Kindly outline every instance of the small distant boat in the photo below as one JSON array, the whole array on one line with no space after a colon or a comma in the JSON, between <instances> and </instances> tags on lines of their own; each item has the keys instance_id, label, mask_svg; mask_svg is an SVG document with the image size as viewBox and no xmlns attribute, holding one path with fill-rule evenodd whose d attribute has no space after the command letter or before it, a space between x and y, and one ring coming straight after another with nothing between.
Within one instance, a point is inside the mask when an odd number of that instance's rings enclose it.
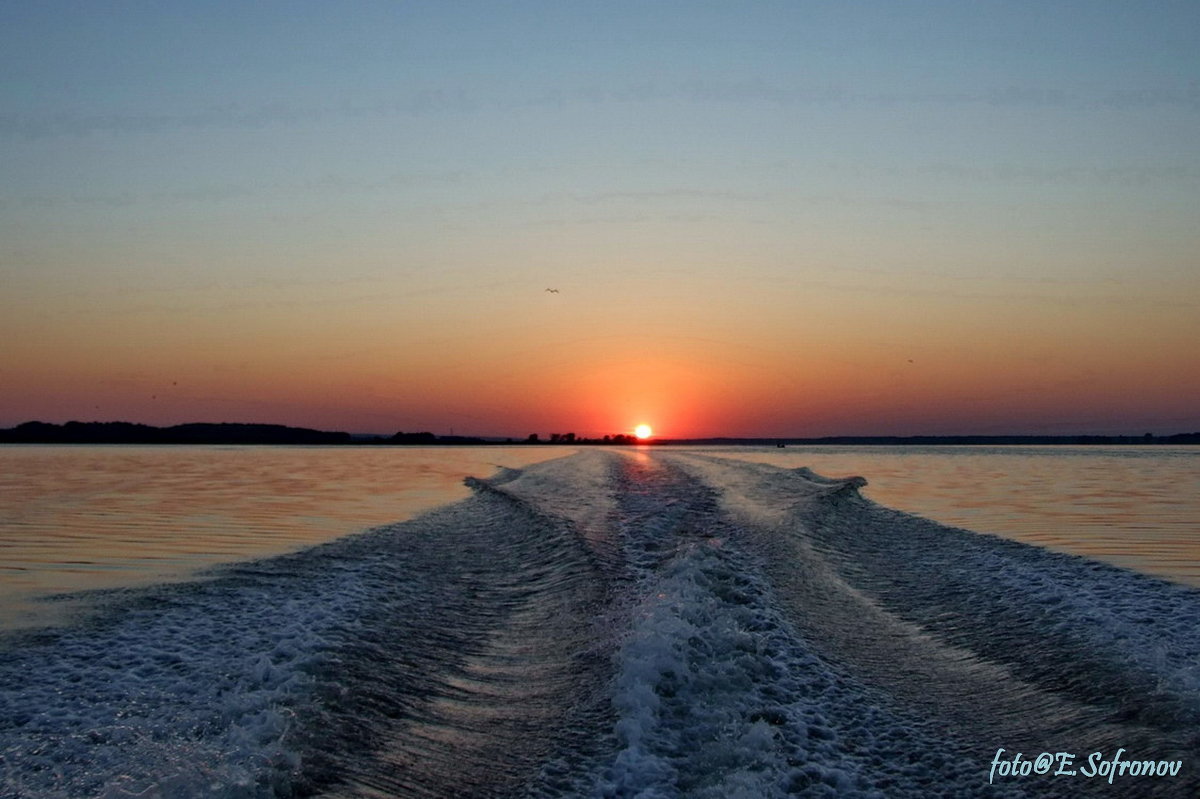
<instances>
[{"instance_id":1,"label":"small distant boat","mask_svg":"<svg viewBox=\"0 0 1200 799\"><path fill-rule=\"evenodd\" d=\"M779 448L785 448L785 444L782 442L777 442L776 447Z\"/></svg>"}]
</instances>

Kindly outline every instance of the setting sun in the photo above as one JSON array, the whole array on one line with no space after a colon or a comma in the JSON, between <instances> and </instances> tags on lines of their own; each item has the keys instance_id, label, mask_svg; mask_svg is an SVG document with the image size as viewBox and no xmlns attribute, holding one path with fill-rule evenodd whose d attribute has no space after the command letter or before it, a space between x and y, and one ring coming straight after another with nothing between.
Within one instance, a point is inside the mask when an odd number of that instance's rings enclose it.
<instances>
[{"instance_id":1,"label":"setting sun","mask_svg":"<svg viewBox=\"0 0 1200 799\"><path fill-rule=\"evenodd\" d=\"M652 436L652 430L650 426L646 424L639 424L634 429L635 436L639 439L646 439Z\"/></svg>"}]
</instances>

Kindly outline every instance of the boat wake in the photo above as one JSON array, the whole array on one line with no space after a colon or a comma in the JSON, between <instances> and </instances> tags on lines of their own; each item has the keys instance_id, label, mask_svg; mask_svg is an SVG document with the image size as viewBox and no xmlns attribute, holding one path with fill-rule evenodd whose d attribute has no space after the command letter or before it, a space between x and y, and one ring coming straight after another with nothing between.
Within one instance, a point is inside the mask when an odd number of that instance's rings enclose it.
<instances>
[{"instance_id":1,"label":"boat wake","mask_svg":"<svg viewBox=\"0 0 1200 799\"><path fill-rule=\"evenodd\" d=\"M873 504L858 492L864 482L686 452L591 450L469 483L474 496L409 521L368 531L295 554L223 568L195 582L103 594L98 611L72 627L9 633L0 643L0 797L349 797L1194 796L1200 788L1200 592L1091 561L945 526ZM1011 763L1018 751L1030 762L1042 753L1075 755L1043 772ZM1146 776L1143 761L1183 764L1174 774ZM1109 775L1101 767L1115 755L1140 764Z\"/></svg>"}]
</instances>

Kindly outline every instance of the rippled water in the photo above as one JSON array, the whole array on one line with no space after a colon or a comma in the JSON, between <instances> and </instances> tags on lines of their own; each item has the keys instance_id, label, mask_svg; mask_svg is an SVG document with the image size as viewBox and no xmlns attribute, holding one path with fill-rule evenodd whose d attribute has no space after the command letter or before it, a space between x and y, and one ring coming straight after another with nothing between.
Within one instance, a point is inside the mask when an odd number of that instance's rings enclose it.
<instances>
[{"instance_id":1,"label":"rippled water","mask_svg":"<svg viewBox=\"0 0 1200 799\"><path fill-rule=\"evenodd\" d=\"M728 448L721 455L789 467L809 467L822 475L863 475L869 480L863 494L882 504L973 531L991 533L1065 552L1079 554L1200 587L1200 447L1054 447L837 447L772 449Z\"/></svg>"},{"instance_id":2,"label":"rippled water","mask_svg":"<svg viewBox=\"0 0 1200 799\"><path fill-rule=\"evenodd\" d=\"M1083 557L947 526L880 504L879 493L959 469L933 496L971 495L968 509L1002 481L1014 494L1047 480L1061 488L1150 473L1186 485L1191 455L1060 453L907 453L867 499L862 478L825 476L797 465L823 453L636 449L529 449L510 456L546 461L494 471L500 451L191 450L147 452L165 472L87 492L88 480L74 475L78 505L111 511L116 497L157 510L167 541L213 537L168 521L184 504L170 492L208 481L232 491L210 512L251 543L203 577L91 594L89 612L49 628L0 631L0 799L330 797L385 799L428 797L747 799L792 797L1194 797L1200 794L1200 591ZM370 484L386 498L389 474L420 474L420 463L431 469L429 502L460 467L494 475L467 479L465 498L371 530L300 547L319 527L366 523L368 512L345 505L312 521L350 486ZM1093 773L994 775L993 759L1001 749L1010 754L1062 753L1139 763L1111 784ZM212 467L189 473L171 460L211 458L232 475L239 456L262 468L261 479L234 488ZM282 509L315 525L276 537L255 533L254 513L274 495L272 524L288 528ZM836 451L859 465L825 471L880 473L890 453ZM291 505L262 484L326 498ZM141 530L142 555L161 555L166 546ZM247 560L255 546L275 550L283 540L293 552ZM136 573L138 547L127 541L119 560ZM139 452L96 449L91 465ZM336 483L331 463L346 458L350 475ZM103 546L87 542L93 579ZM47 574L72 574L43 552ZM68 535L55 542L61 551L81 545ZM1112 505L1123 520L1138 503ZM1126 474L1109 461L1117 456L1133 464ZM1030 459L1042 465L1023 476L1019 466Z\"/></svg>"},{"instance_id":3,"label":"rippled water","mask_svg":"<svg viewBox=\"0 0 1200 799\"><path fill-rule=\"evenodd\" d=\"M514 468L574 452L552 447L408 448L0 446L0 628L41 623L72 610L70 603L45 604L30 601L47 595L184 578L207 566L289 551L401 519L469 495L463 477L490 475L502 466ZM807 466L822 474L866 476L865 494L878 502L949 524L1095 558L1200 587L1200 447L880 447L768 448L726 447L683 449L793 468Z\"/></svg>"},{"instance_id":4,"label":"rippled water","mask_svg":"<svg viewBox=\"0 0 1200 799\"><path fill-rule=\"evenodd\" d=\"M489 475L501 466L517 467L564 454L547 448L486 448L256 447L20 446L0 446L0 628L41 623L71 610L64 602L51 607L29 601L56 593L125 586L183 578L207 566L290 551L375 526L401 520L470 494L462 481L465 475Z\"/></svg>"}]
</instances>

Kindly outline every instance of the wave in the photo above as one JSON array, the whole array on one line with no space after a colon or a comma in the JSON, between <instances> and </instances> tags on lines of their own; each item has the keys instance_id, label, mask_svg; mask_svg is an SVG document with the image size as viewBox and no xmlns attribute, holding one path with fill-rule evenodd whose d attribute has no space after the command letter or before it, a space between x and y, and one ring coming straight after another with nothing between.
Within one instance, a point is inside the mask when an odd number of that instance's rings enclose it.
<instances>
[{"instance_id":1,"label":"wave","mask_svg":"<svg viewBox=\"0 0 1200 799\"><path fill-rule=\"evenodd\" d=\"M219 569L194 582L96 595L97 611L71 627L9 633L0 642L0 797L365 796L617 797L1195 795L1200 697L1200 592L1109 566L931 522L874 504L858 493L866 481L678 452L586 450L568 457L468 481L473 496L422 516L290 555ZM1047 775L995 778L992 761L1001 747L1008 753L1102 752L1185 763L1176 777L1096 779Z\"/></svg>"}]
</instances>

